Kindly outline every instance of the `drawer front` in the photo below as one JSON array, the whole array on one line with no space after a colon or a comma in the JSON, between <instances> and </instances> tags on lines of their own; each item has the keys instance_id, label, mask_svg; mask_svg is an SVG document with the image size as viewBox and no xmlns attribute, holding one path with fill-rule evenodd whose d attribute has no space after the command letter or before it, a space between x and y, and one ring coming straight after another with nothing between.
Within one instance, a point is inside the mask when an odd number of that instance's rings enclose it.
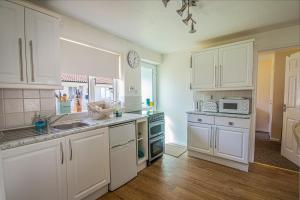
<instances>
[{"instance_id":1,"label":"drawer front","mask_svg":"<svg viewBox=\"0 0 300 200\"><path fill-rule=\"evenodd\" d=\"M230 127L238 127L245 128L249 129L250 127L250 121L252 120L248 119L233 118L227 117L215 117L215 124L218 125Z\"/></svg>"},{"instance_id":2,"label":"drawer front","mask_svg":"<svg viewBox=\"0 0 300 200\"><path fill-rule=\"evenodd\" d=\"M197 114L188 114L188 122L200 123L209 124L214 124L214 116L199 115Z\"/></svg>"}]
</instances>

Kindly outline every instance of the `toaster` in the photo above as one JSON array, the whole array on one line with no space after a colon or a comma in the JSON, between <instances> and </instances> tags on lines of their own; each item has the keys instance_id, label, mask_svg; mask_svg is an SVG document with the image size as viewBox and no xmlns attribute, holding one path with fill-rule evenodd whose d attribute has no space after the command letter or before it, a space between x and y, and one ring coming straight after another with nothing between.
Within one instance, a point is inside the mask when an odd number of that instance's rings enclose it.
<instances>
[{"instance_id":1,"label":"toaster","mask_svg":"<svg viewBox=\"0 0 300 200\"><path fill-rule=\"evenodd\" d=\"M207 100L203 102L202 107L202 111L205 112L218 112L218 105L216 101L212 100Z\"/></svg>"}]
</instances>

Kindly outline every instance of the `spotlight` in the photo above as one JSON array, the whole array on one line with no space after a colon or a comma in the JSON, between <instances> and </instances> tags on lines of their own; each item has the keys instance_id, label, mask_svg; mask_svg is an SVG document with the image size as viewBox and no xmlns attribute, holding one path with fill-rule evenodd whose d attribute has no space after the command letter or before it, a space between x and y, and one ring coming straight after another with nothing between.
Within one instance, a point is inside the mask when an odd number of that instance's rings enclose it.
<instances>
[{"instance_id":1,"label":"spotlight","mask_svg":"<svg viewBox=\"0 0 300 200\"><path fill-rule=\"evenodd\" d=\"M183 20L182 20L187 26L189 21L192 17L192 14L190 12L187 17Z\"/></svg>"},{"instance_id":2,"label":"spotlight","mask_svg":"<svg viewBox=\"0 0 300 200\"><path fill-rule=\"evenodd\" d=\"M190 33L195 33L196 31L195 27L194 26L194 22L192 20L191 28L189 32Z\"/></svg>"}]
</instances>

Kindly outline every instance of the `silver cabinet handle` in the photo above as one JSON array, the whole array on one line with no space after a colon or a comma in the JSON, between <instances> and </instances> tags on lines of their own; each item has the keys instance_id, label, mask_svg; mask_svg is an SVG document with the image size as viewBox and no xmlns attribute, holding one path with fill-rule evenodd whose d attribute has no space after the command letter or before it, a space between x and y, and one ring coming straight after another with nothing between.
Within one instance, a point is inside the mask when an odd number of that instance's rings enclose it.
<instances>
[{"instance_id":1,"label":"silver cabinet handle","mask_svg":"<svg viewBox=\"0 0 300 200\"><path fill-rule=\"evenodd\" d=\"M213 127L211 127L210 140L210 148L212 148L212 143L213 131Z\"/></svg>"},{"instance_id":2,"label":"silver cabinet handle","mask_svg":"<svg viewBox=\"0 0 300 200\"><path fill-rule=\"evenodd\" d=\"M232 126L235 124L232 122L228 122L229 125Z\"/></svg>"},{"instance_id":3,"label":"silver cabinet handle","mask_svg":"<svg viewBox=\"0 0 300 200\"><path fill-rule=\"evenodd\" d=\"M215 64L215 87L218 87L218 80L217 75L218 77L217 70L218 72L217 67Z\"/></svg>"},{"instance_id":4,"label":"silver cabinet handle","mask_svg":"<svg viewBox=\"0 0 300 200\"><path fill-rule=\"evenodd\" d=\"M198 118L198 122L202 122L202 119L200 118Z\"/></svg>"},{"instance_id":5,"label":"silver cabinet handle","mask_svg":"<svg viewBox=\"0 0 300 200\"><path fill-rule=\"evenodd\" d=\"M218 132L218 128L216 128L215 131L215 150L217 148L217 144Z\"/></svg>"},{"instance_id":6,"label":"silver cabinet handle","mask_svg":"<svg viewBox=\"0 0 300 200\"><path fill-rule=\"evenodd\" d=\"M219 83L218 85L220 86L218 87L221 87L222 75L223 70L222 69L222 65L220 65L219 68L219 81L218 79Z\"/></svg>"},{"instance_id":7,"label":"silver cabinet handle","mask_svg":"<svg viewBox=\"0 0 300 200\"><path fill-rule=\"evenodd\" d=\"M30 49L30 53L31 65L31 77L33 83L35 81L34 72L34 67L33 52L33 43L31 39L29 42Z\"/></svg>"},{"instance_id":8,"label":"silver cabinet handle","mask_svg":"<svg viewBox=\"0 0 300 200\"><path fill-rule=\"evenodd\" d=\"M20 79L23 83L24 80L23 73L23 63L22 48L22 38L20 38L18 39L19 51L19 56L20 70Z\"/></svg>"},{"instance_id":9,"label":"silver cabinet handle","mask_svg":"<svg viewBox=\"0 0 300 200\"><path fill-rule=\"evenodd\" d=\"M71 139L69 139L69 143L70 155L70 162L72 160L73 154L72 146Z\"/></svg>"},{"instance_id":10,"label":"silver cabinet handle","mask_svg":"<svg viewBox=\"0 0 300 200\"><path fill-rule=\"evenodd\" d=\"M63 145L61 141L60 143L61 157L61 164L64 164L64 154Z\"/></svg>"}]
</instances>

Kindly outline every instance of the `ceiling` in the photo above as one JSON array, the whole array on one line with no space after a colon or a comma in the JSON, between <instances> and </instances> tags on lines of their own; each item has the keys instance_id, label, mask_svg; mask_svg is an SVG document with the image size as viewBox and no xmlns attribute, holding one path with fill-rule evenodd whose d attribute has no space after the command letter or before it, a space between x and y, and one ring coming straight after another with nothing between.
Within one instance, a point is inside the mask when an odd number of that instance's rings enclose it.
<instances>
[{"instance_id":1,"label":"ceiling","mask_svg":"<svg viewBox=\"0 0 300 200\"><path fill-rule=\"evenodd\" d=\"M174 0L169 3L166 9L160 0L55 0L33 0L44 6L61 14L69 16L129 40L143 46L161 53L167 53L190 48L196 46L199 42L240 32L267 27L273 27L281 25L299 24L300 16L300 0L200 0L197 7L192 8L193 17L197 22L196 28L197 32L193 34L188 33L190 27L181 22L181 17L177 14L175 10L180 8L181 4L181 0Z\"/></svg>"}]
</instances>

